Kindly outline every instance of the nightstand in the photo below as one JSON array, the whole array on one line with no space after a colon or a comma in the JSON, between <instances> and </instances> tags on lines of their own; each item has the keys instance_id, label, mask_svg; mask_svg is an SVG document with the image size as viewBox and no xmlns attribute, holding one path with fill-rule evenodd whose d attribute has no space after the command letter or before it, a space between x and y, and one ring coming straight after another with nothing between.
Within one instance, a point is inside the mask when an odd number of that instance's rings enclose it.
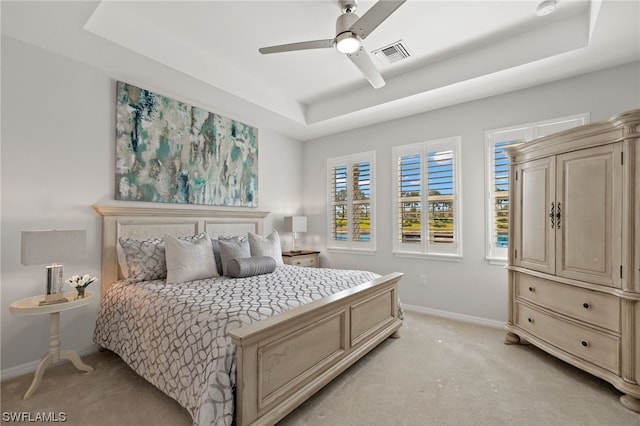
<instances>
[{"instance_id":1,"label":"nightstand","mask_svg":"<svg viewBox=\"0 0 640 426\"><path fill-rule=\"evenodd\" d=\"M83 299L74 300L76 292L66 292L64 295L69 301L60 303L45 305L39 305L40 301L44 299L43 295L31 297L19 300L10 305L10 313L14 315L19 316L50 314L50 323L49 352L43 356L38 366L33 380L31 385L22 399L27 399L34 393L40 382L46 368L50 365L64 359L70 360L76 368L82 371L93 371L92 367L83 363L77 353L71 350L60 350L60 343L59 322L60 312L69 310L84 306L90 303L93 296L92 292L86 291Z\"/></svg>"},{"instance_id":2,"label":"nightstand","mask_svg":"<svg viewBox=\"0 0 640 426\"><path fill-rule=\"evenodd\" d=\"M319 251L302 250L295 252L282 252L283 263L295 266L308 267L312 267L319 268Z\"/></svg>"}]
</instances>

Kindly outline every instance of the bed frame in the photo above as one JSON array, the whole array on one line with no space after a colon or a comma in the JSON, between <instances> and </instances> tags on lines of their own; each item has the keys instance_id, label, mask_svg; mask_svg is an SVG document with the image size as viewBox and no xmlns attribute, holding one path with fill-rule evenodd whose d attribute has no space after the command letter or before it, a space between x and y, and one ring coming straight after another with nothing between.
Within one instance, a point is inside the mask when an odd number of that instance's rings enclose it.
<instances>
[{"instance_id":1,"label":"bed frame","mask_svg":"<svg viewBox=\"0 0 640 426\"><path fill-rule=\"evenodd\" d=\"M235 415L237 425L273 425L388 337L397 338L402 322L398 317L397 288L402 273L393 273L333 295L229 332L230 336L237 347L237 378ZM243 210L218 208L158 207L100 206L96 204L95 209L103 218L101 289L102 296L112 283L121 278L117 260L116 243L120 237L140 238L163 237L166 232L176 236L207 232L210 236L231 235L243 235L250 231L261 234L263 221L268 212L249 209Z\"/></svg>"}]
</instances>

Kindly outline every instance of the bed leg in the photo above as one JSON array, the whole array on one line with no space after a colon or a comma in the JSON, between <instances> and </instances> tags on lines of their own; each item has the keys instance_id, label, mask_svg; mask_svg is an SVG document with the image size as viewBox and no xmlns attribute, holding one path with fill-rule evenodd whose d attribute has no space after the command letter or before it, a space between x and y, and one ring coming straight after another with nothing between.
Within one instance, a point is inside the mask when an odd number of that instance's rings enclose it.
<instances>
[{"instance_id":1,"label":"bed leg","mask_svg":"<svg viewBox=\"0 0 640 426\"><path fill-rule=\"evenodd\" d=\"M401 335L399 331L400 330L397 330L389 336L390 338L397 339L401 337Z\"/></svg>"}]
</instances>

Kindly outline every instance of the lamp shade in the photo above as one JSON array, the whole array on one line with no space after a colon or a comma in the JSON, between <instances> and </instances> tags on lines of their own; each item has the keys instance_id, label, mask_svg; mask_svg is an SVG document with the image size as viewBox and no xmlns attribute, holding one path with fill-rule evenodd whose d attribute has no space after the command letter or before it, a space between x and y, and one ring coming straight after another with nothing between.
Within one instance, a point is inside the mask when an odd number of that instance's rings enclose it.
<instances>
[{"instance_id":1,"label":"lamp shade","mask_svg":"<svg viewBox=\"0 0 640 426\"><path fill-rule=\"evenodd\" d=\"M304 216L290 216L284 218L284 226L285 232L307 232L307 218Z\"/></svg>"},{"instance_id":2,"label":"lamp shade","mask_svg":"<svg viewBox=\"0 0 640 426\"><path fill-rule=\"evenodd\" d=\"M86 230L35 230L33 231L22 231L21 236L21 264L26 265L51 264L57 262L82 260L86 258Z\"/></svg>"}]
</instances>

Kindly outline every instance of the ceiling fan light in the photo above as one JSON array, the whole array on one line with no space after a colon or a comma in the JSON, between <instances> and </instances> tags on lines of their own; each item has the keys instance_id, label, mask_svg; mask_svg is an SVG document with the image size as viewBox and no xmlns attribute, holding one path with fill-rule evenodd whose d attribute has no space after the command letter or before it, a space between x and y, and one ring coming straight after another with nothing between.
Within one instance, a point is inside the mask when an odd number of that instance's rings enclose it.
<instances>
[{"instance_id":1,"label":"ceiling fan light","mask_svg":"<svg viewBox=\"0 0 640 426\"><path fill-rule=\"evenodd\" d=\"M346 32L339 34L336 38L336 48L340 53L350 54L355 52L359 49L361 44L359 39L356 36L356 35L350 32Z\"/></svg>"}]
</instances>

